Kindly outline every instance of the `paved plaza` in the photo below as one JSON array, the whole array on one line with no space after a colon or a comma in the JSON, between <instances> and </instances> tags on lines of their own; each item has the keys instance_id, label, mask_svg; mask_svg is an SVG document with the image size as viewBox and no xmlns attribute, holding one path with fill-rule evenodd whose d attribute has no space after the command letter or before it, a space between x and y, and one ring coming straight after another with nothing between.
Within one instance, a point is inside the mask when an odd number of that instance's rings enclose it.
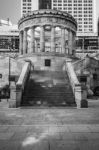
<instances>
[{"instance_id":1,"label":"paved plaza","mask_svg":"<svg viewBox=\"0 0 99 150\"><path fill-rule=\"evenodd\" d=\"M77 109L73 107L55 108L56 107L50 108L35 108L31 107L13 108L8 108L6 100L2 100L0 103L0 150L99 150L99 101L98 99L96 100L89 100L89 107L85 109Z\"/></svg>"}]
</instances>

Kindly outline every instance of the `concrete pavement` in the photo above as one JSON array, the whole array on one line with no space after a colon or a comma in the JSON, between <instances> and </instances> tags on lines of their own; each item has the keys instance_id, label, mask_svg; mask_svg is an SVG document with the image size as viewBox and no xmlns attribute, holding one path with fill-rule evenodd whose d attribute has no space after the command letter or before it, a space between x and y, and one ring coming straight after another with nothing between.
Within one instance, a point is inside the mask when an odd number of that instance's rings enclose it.
<instances>
[{"instance_id":1,"label":"concrete pavement","mask_svg":"<svg viewBox=\"0 0 99 150\"><path fill-rule=\"evenodd\" d=\"M30 107L26 108L9 109L8 106L7 102L5 101L0 102L0 150L53 150L99 150L99 100L89 100L89 107L85 109L77 109L73 107L63 108L34 108Z\"/></svg>"}]
</instances>

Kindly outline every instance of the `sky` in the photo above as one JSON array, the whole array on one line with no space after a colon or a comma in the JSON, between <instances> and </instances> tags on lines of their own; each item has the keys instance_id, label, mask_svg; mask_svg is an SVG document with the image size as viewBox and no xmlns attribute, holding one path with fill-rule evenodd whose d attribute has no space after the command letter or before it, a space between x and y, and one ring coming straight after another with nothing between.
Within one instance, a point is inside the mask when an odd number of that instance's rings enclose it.
<instances>
[{"instance_id":1,"label":"sky","mask_svg":"<svg viewBox=\"0 0 99 150\"><path fill-rule=\"evenodd\" d=\"M8 17L10 19L12 23L17 24L19 19L20 19L21 13L20 9L21 7L21 0L0 0L0 19L2 19L6 20ZM97 14L96 12L98 18L99 14L99 0L96 0L96 10Z\"/></svg>"}]
</instances>

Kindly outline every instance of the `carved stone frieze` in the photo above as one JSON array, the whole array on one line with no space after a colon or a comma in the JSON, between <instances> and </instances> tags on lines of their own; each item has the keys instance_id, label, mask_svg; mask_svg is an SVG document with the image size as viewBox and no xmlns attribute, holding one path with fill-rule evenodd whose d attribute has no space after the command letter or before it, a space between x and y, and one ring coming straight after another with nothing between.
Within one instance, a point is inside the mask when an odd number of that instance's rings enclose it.
<instances>
[{"instance_id":1,"label":"carved stone frieze","mask_svg":"<svg viewBox=\"0 0 99 150\"><path fill-rule=\"evenodd\" d=\"M19 29L20 31L25 29L23 28L30 28L32 26L38 26L51 25L52 27L52 25L56 26L60 26L68 29L69 27L69 29L74 31L75 33L77 29L77 28L75 24L72 22L68 20L60 18L54 18L56 17L50 18L51 17L47 18L49 17L43 17L42 15L42 18L36 18L32 19L32 18L28 20L26 20L19 25Z\"/></svg>"}]
</instances>

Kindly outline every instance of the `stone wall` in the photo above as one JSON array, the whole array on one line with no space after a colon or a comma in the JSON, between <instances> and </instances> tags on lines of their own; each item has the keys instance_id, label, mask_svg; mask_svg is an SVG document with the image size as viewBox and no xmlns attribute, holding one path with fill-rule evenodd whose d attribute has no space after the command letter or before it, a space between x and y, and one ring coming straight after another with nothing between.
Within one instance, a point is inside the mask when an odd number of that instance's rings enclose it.
<instances>
[{"instance_id":1,"label":"stone wall","mask_svg":"<svg viewBox=\"0 0 99 150\"><path fill-rule=\"evenodd\" d=\"M0 60L0 88L2 88L4 86L9 84L9 78L8 80L9 72L9 57L1 57Z\"/></svg>"},{"instance_id":2,"label":"stone wall","mask_svg":"<svg viewBox=\"0 0 99 150\"><path fill-rule=\"evenodd\" d=\"M24 56L19 57L18 60L32 61L31 62L31 66L33 66L33 69L36 70L41 70L56 71L62 71L62 69L64 62L66 59L66 57L61 57L57 56L53 55L55 56L49 54L47 55L42 54L44 55L37 54L39 55L32 54L28 55L30 54L26 55L26 57ZM50 66L45 66L45 60L50 60Z\"/></svg>"},{"instance_id":3,"label":"stone wall","mask_svg":"<svg viewBox=\"0 0 99 150\"><path fill-rule=\"evenodd\" d=\"M0 86L1 88L5 86L5 85L9 85L9 75L12 76L17 76L18 77L20 75L22 68L24 64L24 62L22 61L18 61L15 59L7 57L0 57Z\"/></svg>"}]
</instances>

